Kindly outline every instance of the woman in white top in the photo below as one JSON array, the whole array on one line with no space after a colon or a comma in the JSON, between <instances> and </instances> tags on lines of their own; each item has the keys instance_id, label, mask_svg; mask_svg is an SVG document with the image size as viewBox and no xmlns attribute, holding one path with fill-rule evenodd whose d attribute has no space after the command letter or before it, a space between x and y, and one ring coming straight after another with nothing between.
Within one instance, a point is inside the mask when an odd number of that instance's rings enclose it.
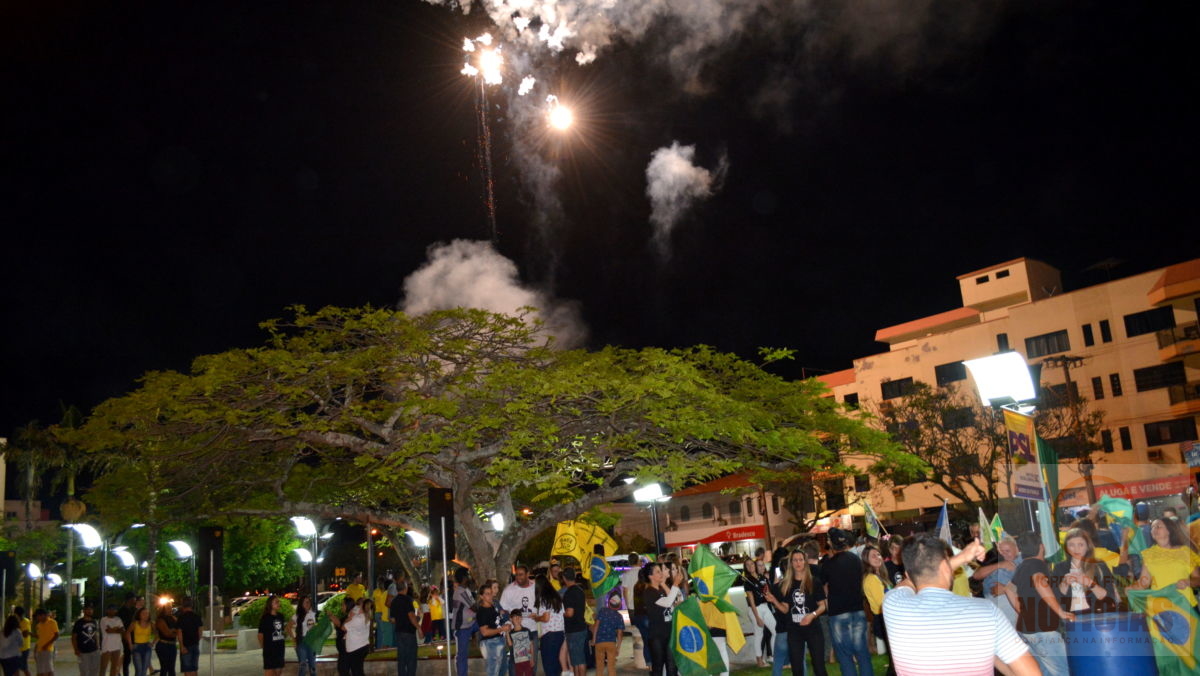
<instances>
[{"instance_id":1,"label":"woman in white top","mask_svg":"<svg viewBox=\"0 0 1200 676\"><path fill-rule=\"evenodd\" d=\"M374 615L374 604L370 599L365 598L350 608L346 617L342 622L346 635L345 641L349 668L352 676L365 676L364 669L364 662L370 647L370 634L371 622Z\"/></svg>"},{"instance_id":2,"label":"woman in white top","mask_svg":"<svg viewBox=\"0 0 1200 676\"><path fill-rule=\"evenodd\" d=\"M535 603L532 616L540 623L539 640L539 651L546 676L560 676L564 670L560 657L560 652L565 643L563 605L561 597L545 575L539 575L534 579L535 587Z\"/></svg>"}]
</instances>

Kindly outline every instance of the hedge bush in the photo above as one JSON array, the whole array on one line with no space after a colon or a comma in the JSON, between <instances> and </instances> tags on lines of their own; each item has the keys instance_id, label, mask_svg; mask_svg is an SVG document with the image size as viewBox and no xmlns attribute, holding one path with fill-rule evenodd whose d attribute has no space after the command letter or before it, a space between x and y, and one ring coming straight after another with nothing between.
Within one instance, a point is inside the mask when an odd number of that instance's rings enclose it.
<instances>
[{"instance_id":1,"label":"hedge bush","mask_svg":"<svg viewBox=\"0 0 1200 676\"><path fill-rule=\"evenodd\" d=\"M270 597L262 597L248 603L240 610L237 617L238 623L245 628L258 628ZM280 612L286 621L290 621L295 614L295 609L292 603L286 598L280 597Z\"/></svg>"}]
</instances>

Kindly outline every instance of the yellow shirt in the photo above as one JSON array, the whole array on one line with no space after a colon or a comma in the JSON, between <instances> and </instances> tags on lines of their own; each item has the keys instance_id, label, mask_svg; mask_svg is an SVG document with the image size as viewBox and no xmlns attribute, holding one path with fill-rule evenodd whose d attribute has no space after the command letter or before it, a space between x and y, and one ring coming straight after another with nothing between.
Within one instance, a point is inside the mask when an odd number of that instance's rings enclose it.
<instances>
[{"instance_id":1,"label":"yellow shirt","mask_svg":"<svg viewBox=\"0 0 1200 676\"><path fill-rule=\"evenodd\" d=\"M432 596L431 594L429 601L430 616L432 621L439 621L444 619L443 605L439 596Z\"/></svg>"},{"instance_id":2,"label":"yellow shirt","mask_svg":"<svg viewBox=\"0 0 1200 676\"><path fill-rule=\"evenodd\" d=\"M377 589L372 592L372 599L376 610L380 615L380 620L384 622L389 622L389 611L387 603L387 593L386 589Z\"/></svg>"},{"instance_id":3,"label":"yellow shirt","mask_svg":"<svg viewBox=\"0 0 1200 676\"><path fill-rule=\"evenodd\" d=\"M363 584L353 583L346 588L346 595L356 601L360 600L367 593Z\"/></svg>"},{"instance_id":4,"label":"yellow shirt","mask_svg":"<svg viewBox=\"0 0 1200 676\"><path fill-rule=\"evenodd\" d=\"M1151 574L1151 588L1156 589L1175 585L1179 580L1187 580L1194 569L1200 565L1200 556L1186 546L1168 549L1155 545L1141 552L1144 566ZM1197 602L1190 585L1179 592L1195 607Z\"/></svg>"},{"instance_id":5,"label":"yellow shirt","mask_svg":"<svg viewBox=\"0 0 1200 676\"><path fill-rule=\"evenodd\" d=\"M562 585L557 578L550 578L550 582L553 588L557 591L561 591Z\"/></svg>"},{"instance_id":6,"label":"yellow shirt","mask_svg":"<svg viewBox=\"0 0 1200 676\"><path fill-rule=\"evenodd\" d=\"M951 591L957 595L965 597L972 597L969 580L971 578L961 566L955 569L953 582Z\"/></svg>"},{"instance_id":7,"label":"yellow shirt","mask_svg":"<svg viewBox=\"0 0 1200 676\"><path fill-rule=\"evenodd\" d=\"M52 650L54 639L59 630L58 626L55 620L48 617L37 625L37 633L38 639L37 652L46 652Z\"/></svg>"},{"instance_id":8,"label":"yellow shirt","mask_svg":"<svg viewBox=\"0 0 1200 676\"><path fill-rule=\"evenodd\" d=\"M135 621L132 626L132 639L134 644L150 643L152 640L153 628L153 624L147 624L144 628L140 623Z\"/></svg>"},{"instance_id":9,"label":"yellow shirt","mask_svg":"<svg viewBox=\"0 0 1200 676\"><path fill-rule=\"evenodd\" d=\"M19 628L23 633L22 651L30 650L32 637L32 625L29 618L22 618L19 624Z\"/></svg>"},{"instance_id":10,"label":"yellow shirt","mask_svg":"<svg viewBox=\"0 0 1200 676\"><path fill-rule=\"evenodd\" d=\"M863 587L864 593L868 601L873 614L878 615L881 613L885 591L883 583L879 576L874 574L869 574L864 576Z\"/></svg>"}]
</instances>

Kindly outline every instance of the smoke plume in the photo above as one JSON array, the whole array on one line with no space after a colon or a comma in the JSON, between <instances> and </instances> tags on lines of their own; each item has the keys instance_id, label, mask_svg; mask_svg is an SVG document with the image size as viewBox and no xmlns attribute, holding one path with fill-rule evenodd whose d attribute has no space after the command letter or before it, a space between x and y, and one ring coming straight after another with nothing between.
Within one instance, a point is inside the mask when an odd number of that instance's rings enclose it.
<instances>
[{"instance_id":1,"label":"smoke plume","mask_svg":"<svg viewBox=\"0 0 1200 676\"><path fill-rule=\"evenodd\" d=\"M723 156L716 169L712 171L694 164L695 145L682 146L675 140L670 146L655 150L646 169L647 188L646 193L651 202L651 220L653 227L653 240L660 254L664 257L669 256L671 234L681 218L693 204L710 196L718 189L728 168L727 159Z\"/></svg>"},{"instance_id":2,"label":"smoke plume","mask_svg":"<svg viewBox=\"0 0 1200 676\"><path fill-rule=\"evenodd\" d=\"M520 284L516 264L494 250L488 241L455 240L447 244L435 244L428 249L426 263L407 277L404 282L404 299L401 306L406 313L421 314L436 310L463 307L481 309L504 314L517 314L523 307L533 307L544 324L546 333L553 336L558 347L568 348L580 345L586 338L587 332L574 303L562 301Z\"/></svg>"}]
</instances>

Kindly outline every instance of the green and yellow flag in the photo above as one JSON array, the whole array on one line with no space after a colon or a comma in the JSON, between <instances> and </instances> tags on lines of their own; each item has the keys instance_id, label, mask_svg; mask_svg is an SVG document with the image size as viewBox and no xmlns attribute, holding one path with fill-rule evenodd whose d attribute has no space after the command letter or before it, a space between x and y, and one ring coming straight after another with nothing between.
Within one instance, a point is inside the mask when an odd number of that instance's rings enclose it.
<instances>
[{"instance_id":1,"label":"green and yellow flag","mask_svg":"<svg viewBox=\"0 0 1200 676\"><path fill-rule=\"evenodd\" d=\"M727 646L735 653L739 653L746 642L745 636L741 628L738 612L734 611L728 595L724 599L724 604L721 608L714 602L701 602L700 607L707 626L711 629L725 629Z\"/></svg>"},{"instance_id":2,"label":"green and yellow flag","mask_svg":"<svg viewBox=\"0 0 1200 676\"><path fill-rule=\"evenodd\" d=\"M1195 675L1200 669L1200 635L1198 619L1188 600L1172 585L1158 590L1127 590L1130 606L1134 611L1145 613L1153 641L1159 676L1174 676Z\"/></svg>"},{"instance_id":3,"label":"green and yellow flag","mask_svg":"<svg viewBox=\"0 0 1200 676\"><path fill-rule=\"evenodd\" d=\"M689 565L688 572L692 579L697 594L705 601L715 601L724 598L738 576L734 570L714 554L705 546L699 546L695 551Z\"/></svg>"},{"instance_id":4,"label":"green and yellow flag","mask_svg":"<svg viewBox=\"0 0 1200 676\"><path fill-rule=\"evenodd\" d=\"M1000 514L997 512L991 521L990 528L993 541L998 543L1005 535L1005 531L1001 519Z\"/></svg>"},{"instance_id":5,"label":"green and yellow flag","mask_svg":"<svg viewBox=\"0 0 1200 676\"><path fill-rule=\"evenodd\" d=\"M680 676L710 676L728 671L710 634L700 606L699 598L694 595L675 608L672 626L671 648Z\"/></svg>"},{"instance_id":6,"label":"green and yellow flag","mask_svg":"<svg viewBox=\"0 0 1200 676\"><path fill-rule=\"evenodd\" d=\"M566 555L574 557L587 569L594 553L596 544L603 546L604 556L610 556L616 553L617 547L615 540L596 524L573 520L561 522L557 525L554 543L551 552L552 556Z\"/></svg>"},{"instance_id":7,"label":"green and yellow flag","mask_svg":"<svg viewBox=\"0 0 1200 676\"><path fill-rule=\"evenodd\" d=\"M605 557L596 554L592 554L588 564L584 569L584 575L591 583L595 598L600 599L620 583L620 579L615 573L607 561Z\"/></svg>"},{"instance_id":8,"label":"green and yellow flag","mask_svg":"<svg viewBox=\"0 0 1200 676\"><path fill-rule=\"evenodd\" d=\"M1128 542L1128 554L1139 554L1147 547L1142 529L1135 524L1134 517L1134 508L1130 500L1104 495L1097 502L1098 507L1108 515L1110 520L1121 527L1123 539Z\"/></svg>"}]
</instances>

